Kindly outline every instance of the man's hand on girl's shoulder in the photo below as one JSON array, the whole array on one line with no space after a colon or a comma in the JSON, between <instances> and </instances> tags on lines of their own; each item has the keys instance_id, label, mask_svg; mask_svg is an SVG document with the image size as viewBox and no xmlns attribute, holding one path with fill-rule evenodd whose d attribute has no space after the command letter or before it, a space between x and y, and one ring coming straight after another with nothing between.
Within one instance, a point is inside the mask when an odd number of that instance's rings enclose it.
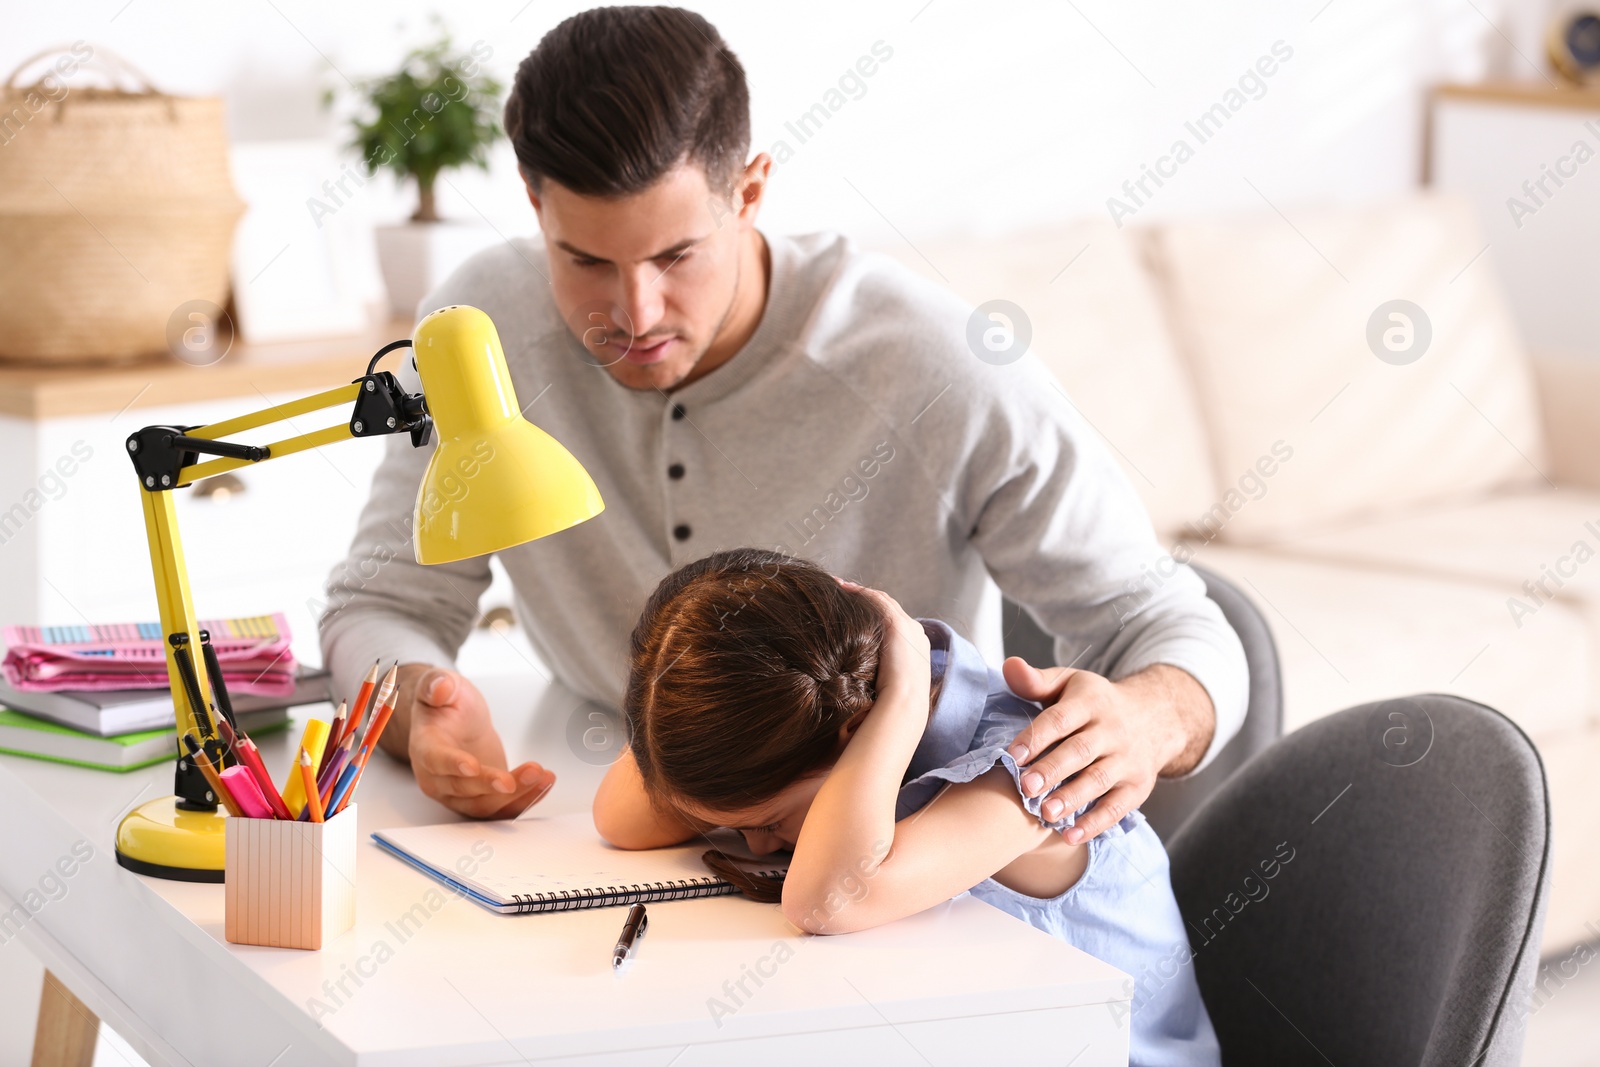
<instances>
[{"instance_id":1,"label":"man's hand on girl's shoulder","mask_svg":"<svg viewBox=\"0 0 1600 1067\"><path fill-rule=\"evenodd\" d=\"M1216 721L1208 693L1190 674L1176 667L1159 663L1115 682L1090 671L1058 667L1040 670L1013 656L1002 665L1006 683L1017 696L1044 704L1044 710L1014 739L1008 750L1025 769L1020 783L1029 797L1048 794L1041 811L1049 821L1095 803L1063 836L1074 844L1098 836L1146 801L1161 774L1182 774L1194 768L1209 744Z\"/></svg>"}]
</instances>

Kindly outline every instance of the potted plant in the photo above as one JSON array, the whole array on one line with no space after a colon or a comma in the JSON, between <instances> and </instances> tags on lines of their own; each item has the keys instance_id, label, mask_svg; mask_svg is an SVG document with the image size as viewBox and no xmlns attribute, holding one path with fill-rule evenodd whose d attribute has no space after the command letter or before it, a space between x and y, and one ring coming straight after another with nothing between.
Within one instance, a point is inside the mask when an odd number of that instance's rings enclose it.
<instances>
[{"instance_id":1,"label":"potted plant","mask_svg":"<svg viewBox=\"0 0 1600 1067\"><path fill-rule=\"evenodd\" d=\"M470 164L488 170L488 148L502 134L498 119L501 84L481 69L491 50L481 42L468 51L457 51L446 32L433 44L410 51L394 74L359 83L362 107L351 119L352 139L348 146L358 152L369 178L385 167L395 173L402 184L415 182L416 207L406 224L376 228L379 262L395 315L410 318L427 292L467 256L496 239L494 231L485 224L441 220L436 207L436 183L444 172Z\"/></svg>"}]
</instances>

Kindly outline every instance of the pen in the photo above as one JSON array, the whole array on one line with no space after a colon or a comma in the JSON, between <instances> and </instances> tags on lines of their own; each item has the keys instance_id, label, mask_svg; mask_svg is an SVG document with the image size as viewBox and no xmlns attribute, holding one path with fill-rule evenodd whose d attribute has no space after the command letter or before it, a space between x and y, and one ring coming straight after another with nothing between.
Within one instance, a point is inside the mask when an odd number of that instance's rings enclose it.
<instances>
[{"instance_id":1,"label":"pen","mask_svg":"<svg viewBox=\"0 0 1600 1067\"><path fill-rule=\"evenodd\" d=\"M184 633L175 633L168 638L172 648L172 656L178 667L183 689L201 738L207 738L215 735L216 731L207 711L207 704L202 698L195 670L195 665L188 648L188 636ZM178 694L174 693L175 701Z\"/></svg>"},{"instance_id":2,"label":"pen","mask_svg":"<svg viewBox=\"0 0 1600 1067\"><path fill-rule=\"evenodd\" d=\"M237 732L237 721L226 686L217 653L210 640L209 630L201 629L199 634L206 671L212 681L214 702L211 708L213 721L225 722Z\"/></svg>"},{"instance_id":3,"label":"pen","mask_svg":"<svg viewBox=\"0 0 1600 1067\"><path fill-rule=\"evenodd\" d=\"M645 906L641 904L634 904L629 911L622 931L613 951L613 967L614 971L622 967L633 953L638 939L643 936L648 924Z\"/></svg>"},{"instance_id":4,"label":"pen","mask_svg":"<svg viewBox=\"0 0 1600 1067\"><path fill-rule=\"evenodd\" d=\"M225 787L232 793L244 816L252 818L273 819L274 815L248 766L241 764L226 769L222 772L221 779Z\"/></svg>"}]
</instances>

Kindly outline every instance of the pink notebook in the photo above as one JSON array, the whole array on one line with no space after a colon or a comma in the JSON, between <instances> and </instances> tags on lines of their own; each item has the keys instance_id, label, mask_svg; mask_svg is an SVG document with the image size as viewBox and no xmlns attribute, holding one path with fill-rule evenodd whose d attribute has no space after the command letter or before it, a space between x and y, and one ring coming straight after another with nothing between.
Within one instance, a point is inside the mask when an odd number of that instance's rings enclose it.
<instances>
[{"instance_id":1,"label":"pink notebook","mask_svg":"<svg viewBox=\"0 0 1600 1067\"><path fill-rule=\"evenodd\" d=\"M168 686L162 634L158 623L126 623L122 624L5 627L2 636L8 648L0 668L9 684L21 691L163 689ZM285 616L276 614L230 619L200 620L199 627L208 631L230 693L280 696L293 692L297 664L290 650L290 632ZM197 656L196 668L205 669Z\"/></svg>"}]
</instances>

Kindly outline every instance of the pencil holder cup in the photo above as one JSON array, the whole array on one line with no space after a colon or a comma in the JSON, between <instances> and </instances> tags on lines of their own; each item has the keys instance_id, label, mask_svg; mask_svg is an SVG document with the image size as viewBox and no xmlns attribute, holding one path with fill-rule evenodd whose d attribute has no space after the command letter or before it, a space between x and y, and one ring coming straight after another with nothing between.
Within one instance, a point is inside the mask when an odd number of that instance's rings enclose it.
<instances>
[{"instance_id":1,"label":"pencil holder cup","mask_svg":"<svg viewBox=\"0 0 1600 1067\"><path fill-rule=\"evenodd\" d=\"M231 943L315 950L354 925L357 846L356 807L352 804L325 822L319 823L237 817L225 819L225 937Z\"/></svg>"}]
</instances>

